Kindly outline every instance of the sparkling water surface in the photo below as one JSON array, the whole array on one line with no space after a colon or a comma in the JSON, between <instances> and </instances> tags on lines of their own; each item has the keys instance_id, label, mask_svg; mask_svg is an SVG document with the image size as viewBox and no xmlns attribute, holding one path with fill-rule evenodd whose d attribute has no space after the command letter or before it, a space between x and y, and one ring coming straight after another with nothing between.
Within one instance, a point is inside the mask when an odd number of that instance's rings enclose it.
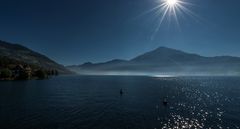
<instances>
[{"instance_id":1,"label":"sparkling water surface","mask_svg":"<svg viewBox=\"0 0 240 129\"><path fill-rule=\"evenodd\" d=\"M239 129L240 125L240 77L161 77L144 77L122 76L62 76L46 80L16 81L4 81L0 82L0 128L3 129L150 129L173 128L210 128ZM164 106L163 101L167 97L168 104ZM123 89L123 96L118 92Z\"/></svg>"}]
</instances>

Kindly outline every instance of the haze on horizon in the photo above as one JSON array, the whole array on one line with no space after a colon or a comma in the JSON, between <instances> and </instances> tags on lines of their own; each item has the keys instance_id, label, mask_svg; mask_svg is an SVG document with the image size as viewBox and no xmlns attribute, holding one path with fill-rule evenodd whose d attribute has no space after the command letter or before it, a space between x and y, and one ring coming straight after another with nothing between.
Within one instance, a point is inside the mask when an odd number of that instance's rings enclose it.
<instances>
[{"instance_id":1,"label":"haze on horizon","mask_svg":"<svg viewBox=\"0 0 240 129\"><path fill-rule=\"evenodd\" d=\"M156 48L160 46L164 46L202 55L207 56L225 55L240 56L239 47L240 35L240 8L238 7L240 1L236 0L223 1L213 0L183 0L194 4L187 7L197 14L200 18L195 18L185 15L179 15L179 26L173 21L167 21L163 22L157 33L152 37L158 21L154 20L154 13L141 14L153 8L157 5L159 0L107 0L101 1L97 0L89 1L82 1L74 0L70 1L64 0L38 0L34 1L28 0L9 0L7 1L1 1L0 6L0 40L21 44L46 55L55 60L65 65L78 64L90 61L93 62L102 62L118 58L121 59L130 59L138 55Z\"/></svg>"}]
</instances>

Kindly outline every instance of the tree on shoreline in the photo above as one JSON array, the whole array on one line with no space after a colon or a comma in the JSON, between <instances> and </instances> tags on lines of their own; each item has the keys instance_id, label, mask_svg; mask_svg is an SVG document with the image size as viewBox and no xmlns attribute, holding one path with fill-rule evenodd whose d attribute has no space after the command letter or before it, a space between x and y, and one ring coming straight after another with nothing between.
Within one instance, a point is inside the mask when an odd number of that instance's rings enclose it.
<instances>
[{"instance_id":1,"label":"tree on shoreline","mask_svg":"<svg viewBox=\"0 0 240 129\"><path fill-rule=\"evenodd\" d=\"M10 69L6 68L4 70L3 68L0 72L0 78L11 78L12 77L12 73Z\"/></svg>"},{"instance_id":2,"label":"tree on shoreline","mask_svg":"<svg viewBox=\"0 0 240 129\"><path fill-rule=\"evenodd\" d=\"M37 79L43 79L47 78L47 74L44 70L40 69L41 70L37 70L35 73L35 76L39 78Z\"/></svg>"}]
</instances>

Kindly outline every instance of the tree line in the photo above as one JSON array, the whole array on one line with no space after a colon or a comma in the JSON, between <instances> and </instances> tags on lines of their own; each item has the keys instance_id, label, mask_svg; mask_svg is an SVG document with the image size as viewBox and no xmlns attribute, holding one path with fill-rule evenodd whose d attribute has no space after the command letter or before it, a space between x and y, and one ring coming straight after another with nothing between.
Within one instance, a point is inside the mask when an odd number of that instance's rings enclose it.
<instances>
[{"instance_id":1,"label":"tree line","mask_svg":"<svg viewBox=\"0 0 240 129\"><path fill-rule=\"evenodd\" d=\"M48 78L52 76L56 76L59 74L58 70L49 68L42 68L38 66L33 64L29 64L19 61L12 59L10 59L6 57L0 57L0 80L21 80L38 79L44 79Z\"/></svg>"}]
</instances>

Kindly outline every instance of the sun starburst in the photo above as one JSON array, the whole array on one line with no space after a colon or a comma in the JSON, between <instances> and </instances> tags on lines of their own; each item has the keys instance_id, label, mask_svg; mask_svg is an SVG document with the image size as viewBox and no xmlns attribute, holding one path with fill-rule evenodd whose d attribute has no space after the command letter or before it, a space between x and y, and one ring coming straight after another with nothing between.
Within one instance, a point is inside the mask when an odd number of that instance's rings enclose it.
<instances>
[{"instance_id":1,"label":"sun starburst","mask_svg":"<svg viewBox=\"0 0 240 129\"><path fill-rule=\"evenodd\" d=\"M196 14L191 11L188 7L190 6L188 5L193 5L187 1L190 1L188 0L157 0L157 6L146 12L145 13L155 12L154 13L158 22L156 28L155 26L155 31L153 35L159 31L160 27L162 24L166 19L170 21L167 23L171 22L172 19L174 19L174 20L178 27L179 27L179 22L178 18L181 14L182 17L184 14L190 15L192 17L196 18L197 16Z\"/></svg>"},{"instance_id":2,"label":"sun starburst","mask_svg":"<svg viewBox=\"0 0 240 129\"><path fill-rule=\"evenodd\" d=\"M166 4L169 6L174 6L180 1L178 0L165 0Z\"/></svg>"}]
</instances>

